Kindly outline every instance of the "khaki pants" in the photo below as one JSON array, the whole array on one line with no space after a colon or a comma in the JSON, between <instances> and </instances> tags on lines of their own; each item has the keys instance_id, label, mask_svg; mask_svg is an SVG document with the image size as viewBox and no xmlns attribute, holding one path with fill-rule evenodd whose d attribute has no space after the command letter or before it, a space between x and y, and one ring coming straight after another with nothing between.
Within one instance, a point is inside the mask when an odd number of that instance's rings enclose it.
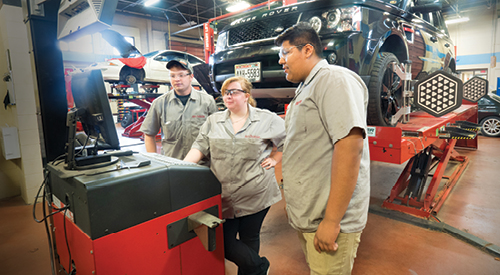
<instances>
[{"instance_id":1,"label":"khaki pants","mask_svg":"<svg viewBox=\"0 0 500 275\"><path fill-rule=\"evenodd\" d=\"M298 232L298 234L306 259L311 271L310 272L311 275L332 275L337 274L342 275L351 274L358 247L360 242L360 237L362 232L352 233L339 233L338 237L336 241L338 243L338 247L337 251L331 252L325 252L319 253L315 250L314 243L314 239L315 233L306 233Z\"/></svg>"}]
</instances>

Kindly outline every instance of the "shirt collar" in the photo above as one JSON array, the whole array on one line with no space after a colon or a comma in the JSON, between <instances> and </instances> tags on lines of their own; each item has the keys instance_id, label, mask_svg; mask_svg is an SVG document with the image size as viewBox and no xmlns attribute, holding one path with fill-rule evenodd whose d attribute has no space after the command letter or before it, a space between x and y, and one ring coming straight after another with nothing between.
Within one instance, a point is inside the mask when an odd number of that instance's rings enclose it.
<instances>
[{"instance_id":1,"label":"shirt collar","mask_svg":"<svg viewBox=\"0 0 500 275\"><path fill-rule=\"evenodd\" d=\"M198 91L193 88L192 86L191 89L190 99L195 100L195 101L200 99L200 95L196 92ZM176 92L172 89L167 96L167 101L169 101L169 102L175 99L176 98L175 93Z\"/></svg>"},{"instance_id":2,"label":"shirt collar","mask_svg":"<svg viewBox=\"0 0 500 275\"><path fill-rule=\"evenodd\" d=\"M250 121L254 122L255 121L259 121L260 119L260 115L256 112L256 108L251 106L252 105L248 104L249 111L249 115ZM224 115L219 117L217 121L218 122L224 122L228 119L230 119L230 113L229 109L226 109Z\"/></svg>"},{"instance_id":3,"label":"shirt collar","mask_svg":"<svg viewBox=\"0 0 500 275\"><path fill-rule=\"evenodd\" d=\"M319 71L321 69L329 66L328 62L324 59L323 59L317 63L313 68L309 74L304 82L304 85L307 86L313 79Z\"/></svg>"}]
</instances>

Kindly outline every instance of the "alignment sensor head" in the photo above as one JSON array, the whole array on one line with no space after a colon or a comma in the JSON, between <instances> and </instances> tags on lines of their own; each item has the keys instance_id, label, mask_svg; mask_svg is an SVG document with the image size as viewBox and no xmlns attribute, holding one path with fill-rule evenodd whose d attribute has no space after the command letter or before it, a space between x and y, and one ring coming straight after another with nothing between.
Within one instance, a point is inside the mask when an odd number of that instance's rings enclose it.
<instances>
[{"instance_id":1,"label":"alignment sensor head","mask_svg":"<svg viewBox=\"0 0 500 275\"><path fill-rule=\"evenodd\" d=\"M467 100L475 103L476 102L483 97L488 93L488 82L486 79L476 76L466 82L463 86L463 98Z\"/></svg>"},{"instance_id":2,"label":"alignment sensor head","mask_svg":"<svg viewBox=\"0 0 500 275\"><path fill-rule=\"evenodd\" d=\"M463 85L461 80L450 74L442 71L438 71L433 73L424 79L419 81L415 86L414 101L416 106L428 113L436 117L442 116L455 110L461 106L462 100Z\"/></svg>"}]
</instances>

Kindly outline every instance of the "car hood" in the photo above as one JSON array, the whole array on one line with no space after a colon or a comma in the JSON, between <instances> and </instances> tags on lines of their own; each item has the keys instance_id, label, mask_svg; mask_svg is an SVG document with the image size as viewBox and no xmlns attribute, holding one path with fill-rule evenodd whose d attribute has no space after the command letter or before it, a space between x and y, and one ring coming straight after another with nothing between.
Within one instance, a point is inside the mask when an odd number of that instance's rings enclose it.
<instances>
[{"instance_id":1,"label":"car hood","mask_svg":"<svg viewBox=\"0 0 500 275\"><path fill-rule=\"evenodd\" d=\"M117 32L112 30L107 29L100 32L104 40L105 40L112 46L118 50L122 58L137 57L142 56L142 55L136 47L132 45L127 41L125 39L121 34Z\"/></svg>"}]
</instances>

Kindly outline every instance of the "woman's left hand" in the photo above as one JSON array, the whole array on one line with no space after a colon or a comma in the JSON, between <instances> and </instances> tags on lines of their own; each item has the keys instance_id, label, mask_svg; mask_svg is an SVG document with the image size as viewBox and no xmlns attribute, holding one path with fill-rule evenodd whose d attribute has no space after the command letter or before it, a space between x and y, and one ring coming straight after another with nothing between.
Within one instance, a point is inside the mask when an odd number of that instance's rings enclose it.
<instances>
[{"instance_id":1,"label":"woman's left hand","mask_svg":"<svg viewBox=\"0 0 500 275\"><path fill-rule=\"evenodd\" d=\"M261 162L261 166L266 169L269 170L271 168L276 166L277 162L276 160L270 157L267 158L263 161Z\"/></svg>"}]
</instances>

